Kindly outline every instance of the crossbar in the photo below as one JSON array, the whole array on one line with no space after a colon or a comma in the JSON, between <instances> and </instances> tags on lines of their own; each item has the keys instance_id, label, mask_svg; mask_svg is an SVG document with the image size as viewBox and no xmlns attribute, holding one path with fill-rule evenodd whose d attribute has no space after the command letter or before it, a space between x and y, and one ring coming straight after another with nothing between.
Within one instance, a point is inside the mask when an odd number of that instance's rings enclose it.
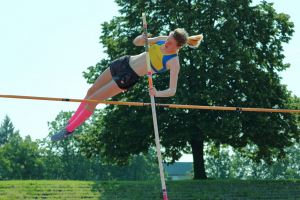
<instances>
[{"instance_id":1,"label":"crossbar","mask_svg":"<svg viewBox=\"0 0 300 200\"><path fill-rule=\"evenodd\" d=\"M212 110L216 110L237 111L242 111L263 112L271 112L290 113L300 113L300 110L281 109L277 109L255 108L233 107L206 106L196 105L191 105L169 104L164 104L156 103L155 106L158 107L178 108L185 109L197 109ZM85 102L89 103L106 104L120 105L135 106L151 106L151 103L130 102L112 101L100 101L96 100L80 99L56 98L48 97L24 96L16 95L6 95L0 94L0 98L8 98L21 99L38 100L57 101L78 102Z\"/></svg>"}]
</instances>

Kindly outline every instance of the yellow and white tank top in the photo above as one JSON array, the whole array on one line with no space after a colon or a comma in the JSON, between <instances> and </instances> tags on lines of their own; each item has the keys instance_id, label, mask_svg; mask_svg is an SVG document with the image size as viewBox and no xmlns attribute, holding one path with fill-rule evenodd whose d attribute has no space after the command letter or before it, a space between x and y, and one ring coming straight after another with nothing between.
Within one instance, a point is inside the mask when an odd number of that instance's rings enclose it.
<instances>
[{"instance_id":1,"label":"yellow and white tank top","mask_svg":"<svg viewBox=\"0 0 300 200\"><path fill-rule=\"evenodd\" d=\"M173 54L163 54L160 49L161 46L164 45L165 45L165 41L160 41L155 44L151 45L149 49L150 59L150 63L153 70L158 73L162 72L167 70L166 65L167 62L174 57L178 56L178 54L177 53Z\"/></svg>"}]
</instances>

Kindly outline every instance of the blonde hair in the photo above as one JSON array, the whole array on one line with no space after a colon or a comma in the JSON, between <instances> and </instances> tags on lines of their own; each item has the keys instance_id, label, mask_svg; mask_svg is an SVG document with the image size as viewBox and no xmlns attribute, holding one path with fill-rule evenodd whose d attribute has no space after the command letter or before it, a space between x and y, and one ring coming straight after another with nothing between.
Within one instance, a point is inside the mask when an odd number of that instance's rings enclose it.
<instances>
[{"instance_id":1,"label":"blonde hair","mask_svg":"<svg viewBox=\"0 0 300 200\"><path fill-rule=\"evenodd\" d=\"M178 28L173 31L170 32L170 36L171 34L177 42L178 44L178 46L182 46L187 45L192 48L197 48L200 44L203 38L203 34L191 36L189 37L187 32L184 30L180 28Z\"/></svg>"}]
</instances>

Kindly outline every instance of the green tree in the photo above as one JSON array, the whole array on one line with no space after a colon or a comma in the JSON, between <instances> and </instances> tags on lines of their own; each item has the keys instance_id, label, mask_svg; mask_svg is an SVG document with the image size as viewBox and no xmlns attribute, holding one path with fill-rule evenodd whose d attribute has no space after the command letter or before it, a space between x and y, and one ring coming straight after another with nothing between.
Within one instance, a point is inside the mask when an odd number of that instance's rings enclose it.
<instances>
[{"instance_id":1,"label":"green tree","mask_svg":"<svg viewBox=\"0 0 300 200\"><path fill-rule=\"evenodd\" d=\"M158 168L156 162L157 164L157 158L156 151L153 149L149 149L149 151L147 155L142 154L134 156L132 160L130 162L129 166L125 167L119 168L123 175L124 176L119 176L118 180L137 181L158 180L160 179L159 169ZM167 175L165 171L165 176Z\"/></svg>"},{"instance_id":2,"label":"green tree","mask_svg":"<svg viewBox=\"0 0 300 200\"><path fill-rule=\"evenodd\" d=\"M73 112L65 112L61 111L57 116L54 121L48 123L49 129L49 133L48 137L38 141L41 149L43 149L41 158L44 164L44 179L60 179L83 180L104 180L108 181L113 180L159 180L159 172L155 164L157 159L153 150L150 150L148 155L136 155L130 162L128 166L121 168L117 166L108 164L99 156L85 155L85 150L78 148L79 144L78 139L78 133L87 132L85 133L92 132L98 128L97 122L101 117L99 118L101 112L95 112L93 116L85 123L77 129L75 130L74 137L69 137L62 141L56 142L51 141L51 136L64 127ZM93 134L82 134L86 136L87 141L93 140ZM85 158L89 156L89 159Z\"/></svg>"},{"instance_id":3,"label":"green tree","mask_svg":"<svg viewBox=\"0 0 300 200\"><path fill-rule=\"evenodd\" d=\"M43 174L43 163L40 157L41 150L39 148L37 142L32 142L30 136L26 136L24 140L22 138L19 134L19 131L16 131L10 139L9 142L4 144L1 150L3 157L7 160L9 160L10 166L9 165L10 170L6 172L4 177L10 179L36 179L40 178Z\"/></svg>"},{"instance_id":4,"label":"green tree","mask_svg":"<svg viewBox=\"0 0 300 200\"><path fill-rule=\"evenodd\" d=\"M300 167L299 162L300 156L299 149L299 145L297 143L289 147L285 148L287 154L285 159L278 161L271 165L267 165L266 163L257 163L245 156L239 152L235 152L230 156L227 150L221 150L218 157L208 156L206 159L206 163L207 175L214 178L221 179L231 178L238 179L256 179L260 180L269 179L300 179ZM257 146L253 145L248 145L247 150L248 153L252 152L257 151Z\"/></svg>"},{"instance_id":5,"label":"green tree","mask_svg":"<svg viewBox=\"0 0 300 200\"><path fill-rule=\"evenodd\" d=\"M289 21L290 17L286 14L276 12L270 3L263 1L260 5L250 6L252 0L214 0L210 1L200 0L115 0L120 7L120 16L102 24L102 34L99 39L109 57L102 60L94 66L90 66L87 72L83 73L88 83L93 83L99 75L107 68L110 61L126 54L133 55L144 51L144 47L137 47L132 44L133 39L142 32L141 13L147 11L148 31L155 35L166 34L178 27L183 28L192 35L204 33L205 40L198 49L182 48L179 52L180 63L181 67L176 95L170 98L156 98L156 103L186 104L212 106L245 107L286 108L290 97L290 93L285 86L280 84L280 77L277 72L287 69L290 65L282 63L284 58L282 43L288 43L293 33L294 24ZM219 149L221 144L230 145L237 151L257 162L263 161L270 164L276 159L280 160L285 157L284 148L293 144L292 139L299 141L299 131L295 122L295 115L283 113L234 112L228 111L157 108L158 123L161 143L165 150L162 154L165 161L174 162L182 156L182 152L193 154L194 164L194 179L207 179L204 164L204 143L209 142L214 148ZM91 132L92 141L82 136L81 145L87 155L94 155L98 154L109 163L116 163L120 166L128 164L130 159L142 152L146 153L150 147L155 145L154 138L151 112L150 108L118 106L108 105L98 122L99 128ZM149 101L147 90L148 84L144 76L133 91L115 96L111 100L142 102ZM154 75L154 84L158 90L166 89L169 84L169 73ZM257 145L257 151L247 155L245 148L250 143Z\"/></svg>"},{"instance_id":6,"label":"green tree","mask_svg":"<svg viewBox=\"0 0 300 200\"><path fill-rule=\"evenodd\" d=\"M90 175L89 173L90 169L90 162L86 160L82 155L81 157L78 147L78 143L75 139L75 137L68 137L62 141L58 142L51 141L51 136L55 134L64 127L65 127L73 112L67 112L61 111L57 116L54 121L48 122L49 132L48 137L43 139L38 142L40 146L46 150L43 153L43 160L44 158L46 172L45 177L49 179L56 179L87 180ZM87 122L74 131L74 136L80 132L84 132Z\"/></svg>"},{"instance_id":7,"label":"green tree","mask_svg":"<svg viewBox=\"0 0 300 200\"><path fill-rule=\"evenodd\" d=\"M249 158L242 154L238 152L235 152L231 157L231 162L230 169L231 167L232 176L231 178L242 180L248 179L249 175L252 171L252 167L253 161Z\"/></svg>"},{"instance_id":8,"label":"green tree","mask_svg":"<svg viewBox=\"0 0 300 200\"><path fill-rule=\"evenodd\" d=\"M11 163L9 159L5 157L5 152L3 148L4 147L0 147L0 178L1 180L6 179L8 178L8 174L10 174L12 172Z\"/></svg>"},{"instance_id":9,"label":"green tree","mask_svg":"<svg viewBox=\"0 0 300 200\"><path fill-rule=\"evenodd\" d=\"M207 175L212 178L227 179L233 178L233 173L231 167L232 161L231 163L231 158L229 154L229 151L224 149L221 149L220 154L217 156L216 157L212 156L207 157L205 161L206 161L206 165L205 166L207 170L206 171Z\"/></svg>"},{"instance_id":10,"label":"green tree","mask_svg":"<svg viewBox=\"0 0 300 200\"><path fill-rule=\"evenodd\" d=\"M2 123L0 127L0 146L3 145L3 144L8 142L9 138L13 136L14 128L13 124L8 116L9 115L6 115L3 122Z\"/></svg>"}]
</instances>

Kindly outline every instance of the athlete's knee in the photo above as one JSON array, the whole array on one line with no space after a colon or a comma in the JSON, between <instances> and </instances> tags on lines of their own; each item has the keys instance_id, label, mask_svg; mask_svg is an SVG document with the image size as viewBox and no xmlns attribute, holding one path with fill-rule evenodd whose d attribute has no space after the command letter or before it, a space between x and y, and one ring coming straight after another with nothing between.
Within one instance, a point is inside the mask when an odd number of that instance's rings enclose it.
<instances>
[{"instance_id":1,"label":"athlete's knee","mask_svg":"<svg viewBox=\"0 0 300 200\"><path fill-rule=\"evenodd\" d=\"M87 98L88 98L93 95L96 91L97 90L93 87L92 87L88 89L87 94Z\"/></svg>"}]
</instances>

